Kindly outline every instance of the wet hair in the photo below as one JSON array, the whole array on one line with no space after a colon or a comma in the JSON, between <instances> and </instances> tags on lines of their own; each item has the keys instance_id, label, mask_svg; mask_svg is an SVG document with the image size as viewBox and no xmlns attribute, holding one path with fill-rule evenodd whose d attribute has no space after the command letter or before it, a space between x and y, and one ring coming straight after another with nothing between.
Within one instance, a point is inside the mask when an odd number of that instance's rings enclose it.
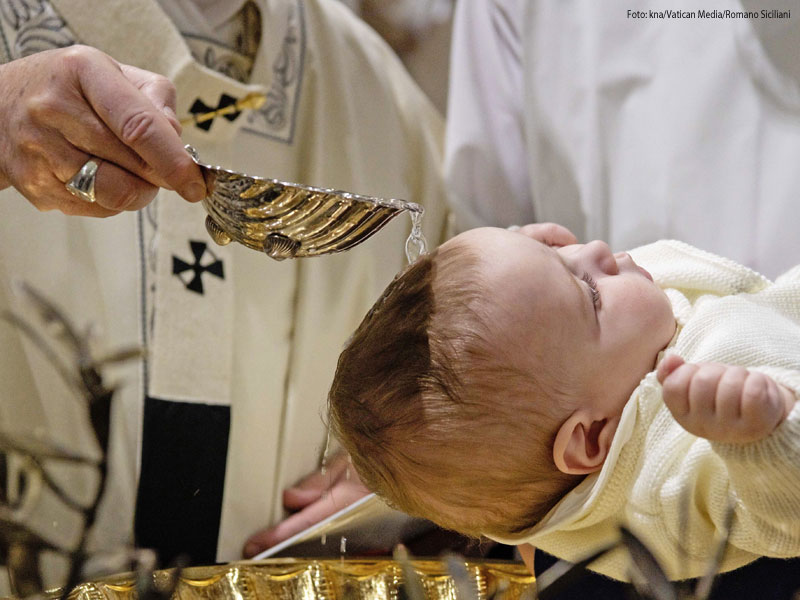
<instances>
[{"instance_id":1,"label":"wet hair","mask_svg":"<svg viewBox=\"0 0 800 600\"><path fill-rule=\"evenodd\" d=\"M557 369L549 369L545 344L536 349L526 349L543 368L536 374L519 364L519 347L500 339L486 316L487 292L480 279L479 256L466 247L450 244L414 262L395 278L361 323L340 356L329 396L330 427L349 453L364 484L400 510L470 536L511 536L537 523L562 496L582 478L561 473L551 459L555 433L571 411L568 391L558 384Z\"/></svg>"}]
</instances>

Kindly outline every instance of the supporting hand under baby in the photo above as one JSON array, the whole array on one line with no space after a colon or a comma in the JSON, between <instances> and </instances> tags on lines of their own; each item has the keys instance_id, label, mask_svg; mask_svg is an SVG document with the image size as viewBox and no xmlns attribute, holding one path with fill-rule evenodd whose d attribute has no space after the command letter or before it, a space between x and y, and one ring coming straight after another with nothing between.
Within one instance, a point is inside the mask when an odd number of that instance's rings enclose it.
<instances>
[{"instance_id":1,"label":"supporting hand under baby","mask_svg":"<svg viewBox=\"0 0 800 600\"><path fill-rule=\"evenodd\" d=\"M787 416L796 402L795 393L762 373L748 370L743 367L712 363L691 364L674 354L665 357L658 365L656 378L662 383L664 402L680 425L692 434L714 441L733 443L746 443L766 438Z\"/></svg>"}]
</instances>

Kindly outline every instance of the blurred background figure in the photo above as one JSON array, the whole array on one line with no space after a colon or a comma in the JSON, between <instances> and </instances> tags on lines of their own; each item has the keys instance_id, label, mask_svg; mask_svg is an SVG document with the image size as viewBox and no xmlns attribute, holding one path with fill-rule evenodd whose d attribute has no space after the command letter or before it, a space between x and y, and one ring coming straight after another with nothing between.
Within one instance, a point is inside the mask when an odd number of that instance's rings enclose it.
<instances>
[{"instance_id":1,"label":"blurred background figure","mask_svg":"<svg viewBox=\"0 0 800 600\"><path fill-rule=\"evenodd\" d=\"M459 228L551 221L567 226L583 241L602 239L619 251L663 238L675 238L733 259L773 278L799 261L800 241L793 224L800 221L800 171L793 166L800 160L800 80L797 57L800 52L800 17L795 0L781 0L768 5L750 0L720 0L698 6L688 1L627 3L619 0L599 4L588 0L479 0L456 3L447 119L446 178Z\"/></svg>"},{"instance_id":2,"label":"blurred background figure","mask_svg":"<svg viewBox=\"0 0 800 600\"><path fill-rule=\"evenodd\" d=\"M450 49L454 0L341 0L358 14L386 40L399 56L411 75L443 115L446 111Z\"/></svg>"}]
</instances>

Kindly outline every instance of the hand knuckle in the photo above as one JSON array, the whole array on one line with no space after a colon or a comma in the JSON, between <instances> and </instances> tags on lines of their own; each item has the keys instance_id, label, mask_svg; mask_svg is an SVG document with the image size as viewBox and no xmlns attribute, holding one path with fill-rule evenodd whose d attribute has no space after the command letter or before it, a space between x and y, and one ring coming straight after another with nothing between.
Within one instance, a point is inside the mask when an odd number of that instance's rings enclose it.
<instances>
[{"instance_id":1,"label":"hand knuckle","mask_svg":"<svg viewBox=\"0 0 800 600\"><path fill-rule=\"evenodd\" d=\"M131 146L146 140L153 136L156 130L156 115L154 110L147 109L133 113L125 118L120 131L121 139L126 145Z\"/></svg>"},{"instance_id":2,"label":"hand knuckle","mask_svg":"<svg viewBox=\"0 0 800 600\"><path fill-rule=\"evenodd\" d=\"M130 183L120 183L116 188L116 194L103 199L103 206L111 210L122 210L126 207L137 202L140 196L140 190Z\"/></svg>"},{"instance_id":3,"label":"hand knuckle","mask_svg":"<svg viewBox=\"0 0 800 600\"><path fill-rule=\"evenodd\" d=\"M61 56L62 64L68 67L75 67L80 68L96 60L101 56L106 56L100 51L93 47L80 44L76 44L64 49Z\"/></svg>"},{"instance_id":4,"label":"hand knuckle","mask_svg":"<svg viewBox=\"0 0 800 600\"><path fill-rule=\"evenodd\" d=\"M22 154L35 155L42 155L49 146L46 135L42 129L32 125L31 127L23 128L18 132L16 145L18 152Z\"/></svg>"},{"instance_id":5,"label":"hand knuckle","mask_svg":"<svg viewBox=\"0 0 800 600\"><path fill-rule=\"evenodd\" d=\"M743 391L742 397L744 402L754 403L759 401L766 392L767 388L767 382L765 377L759 373L751 373L746 382Z\"/></svg>"},{"instance_id":6,"label":"hand knuckle","mask_svg":"<svg viewBox=\"0 0 800 600\"><path fill-rule=\"evenodd\" d=\"M48 211L57 207L57 203L52 200L52 195L48 189L48 181L44 176L41 171L35 171L29 174L16 186L22 194L41 211Z\"/></svg>"},{"instance_id":7,"label":"hand knuckle","mask_svg":"<svg viewBox=\"0 0 800 600\"><path fill-rule=\"evenodd\" d=\"M719 376L719 374L715 369L706 368L698 371L693 378L693 383L698 386L705 387L711 387L715 383Z\"/></svg>"},{"instance_id":8,"label":"hand knuckle","mask_svg":"<svg viewBox=\"0 0 800 600\"><path fill-rule=\"evenodd\" d=\"M137 173L144 179L151 179L156 176L156 172L154 168L142 158L137 155L136 158L136 168L138 169Z\"/></svg>"},{"instance_id":9,"label":"hand knuckle","mask_svg":"<svg viewBox=\"0 0 800 600\"><path fill-rule=\"evenodd\" d=\"M83 119L81 123L82 134L86 144L96 145L99 147L111 147L116 141L101 121L93 119Z\"/></svg>"},{"instance_id":10,"label":"hand knuckle","mask_svg":"<svg viewBox=\"0 0 800 600\"><path fill-rule=\"evenodd\" d=\"M724 380L731 382L742 382L747 376L748 372L746 368L739 366L732 366L727 369L724 374Z\"/></svg>"},{"instance_id":11,"label":"hand knuckle","mask_svg":"<svg viewBox=\"0 0 800 600\"><path fill-rule=\"evenodd\" d=\"M162 75L158 74L153 74L152 79L152 84L159 89L161 93L168 97L174 97L176 94L176 88L172 81L166 77Z\"/></svg>"},{"instance_id":12,"label":"hand knuckle","mask_svg":"<svg viewBox=\"0 0 800 600\"><path fill-rule=\"evenodd\" d=\"M49 89L32 95L26 102L26 110L30 123L48 123L64 113L64 109L63 102L58 94L53 89Z\"/></svg>"}]
</instances>

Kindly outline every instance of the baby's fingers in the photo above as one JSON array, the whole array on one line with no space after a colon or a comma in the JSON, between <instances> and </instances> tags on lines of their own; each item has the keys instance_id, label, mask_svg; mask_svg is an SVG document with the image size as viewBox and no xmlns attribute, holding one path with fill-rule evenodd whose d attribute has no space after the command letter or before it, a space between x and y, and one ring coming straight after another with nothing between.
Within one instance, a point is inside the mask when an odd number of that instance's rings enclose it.
<instances>
[{"instance_id":1,"label":"baby's fingers","mask_svg":"<svg viewBox=\"0 0 800 600\"><path fill-rule=\"evenodd\" d=\"M549 223L538 223L521 226L517 231L522 234L532 238L546 245L556 247L561 247L577 243L577 239L571 231L562 225L547 222Z\"/></svg>"},{"instance_id":2,"label":"baby's fingers","mask_svg":"<svg viewBox=\"0 0 800 600\"><path fill-rule=\"evenodd\" d=\"M676 354L669 354L663 358L658 365L656 374L659 382L663 384L665 379L674 371L679 367L684 364L684 360Z\"/></svg>"},{"instance_id":3,"label":"baby's fingers","mask_svg":"<svg viewBox=\"0 0 800 600\"><path fill-rule=\"evenodd\" d=\"M758 372L750 372L744 384L741 397L741 422L740 441L756 441L770 434L785 417L784 403L777 384L770 377Z\"/></svg>"},{"instance_id":4,"label":"baby's fingers","mask_svg":"<svg viewBox=\"0 0 800 600\"><path fill-rule=\"evenodd\" d=\"M727 369L725 365L710 363L701 364L693 376L689 388L689 409L692 416L692 420L701 430L706 428L713 427L717 408L716 404L718 387L723 376ZM697 431L693 432L700 435Z\"/></svg>"},{"instance_id":5,"label":"baby's fingers","mask_svg":"<svg viewBox=\"0 0 800 600\"><path fill-rule=\"evenodd\" d=\"M658 379L662 382L664 402L675 417L679 419L688 414L690 409L689 392L691 382L699 367L693 364L685 363L678 356L672 355L665 358L659 366L657 374ZM669 364L662 370L662 366L670 360L673 368L669 370ZM674 366L673 356L681 364Z\"/></svg>"},{"instance_id":6,"label":"baby's fingers","mask_svg":"<svg viewBox=\"0 0 800 600\"><path fill-rule=\"evenodd\" d=\"M746 381L750 374L744 367L738 366L729 366L724 372L721 377L717 388L716 401L716 411L719 422L724 425L726 424L733 428L741 418L741 400Z\"/></svg>"},{"instance_id":7,"label":"baby's fingers","mask_svg":"<svg viewBox=\"0 0 800 600\"><path fill-rule=\"evenodd\" d=\"M727 368L724 364L704 363L699 365L683 364L665 378L663 385L664 393L664 402L680 425L689 432L702 437L713 438L718 435L719 421L717 411L717 392L720 381Z\"/></svg>"}]
</instances>

